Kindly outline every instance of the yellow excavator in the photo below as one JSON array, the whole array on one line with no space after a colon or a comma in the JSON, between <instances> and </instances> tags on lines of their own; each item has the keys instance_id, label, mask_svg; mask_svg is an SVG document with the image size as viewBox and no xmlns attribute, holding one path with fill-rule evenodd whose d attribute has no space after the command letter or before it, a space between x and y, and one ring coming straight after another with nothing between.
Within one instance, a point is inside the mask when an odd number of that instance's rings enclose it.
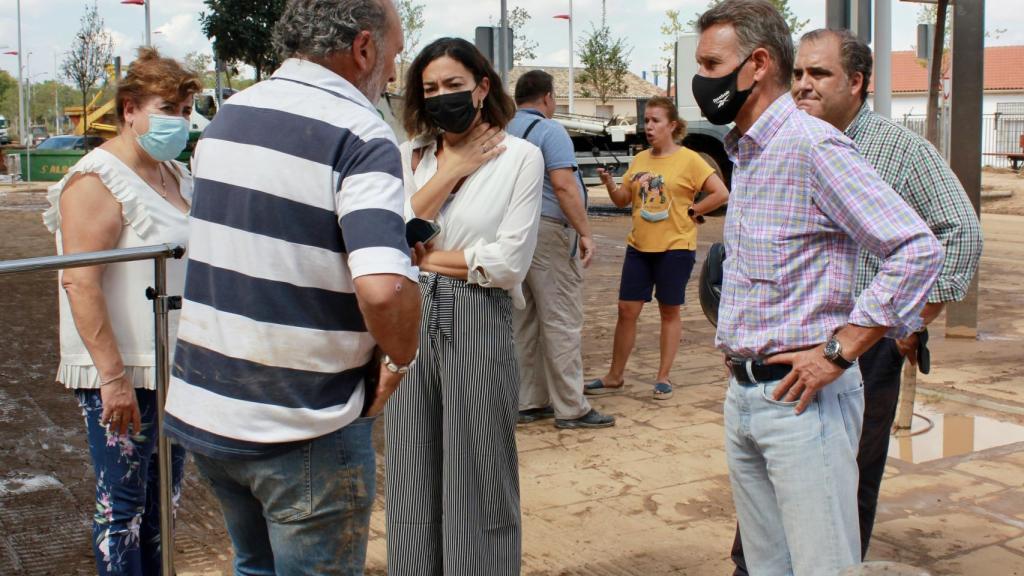
<instances>
[{"instance_id":1,"label":"yellow excavator","mask_svg":"<svg viewBox=\"0 0 1024 576\"><path fill-rule=\"evenodd\" d=\"M83 115L81 106L70 106L65 108L65 113L71 120L74 126L72 134L82 136L87 125L89 134L101 136L107 140L117 135L116 116L116 100L112 98L99 105L103 93L101 89L86 106L87 113L85 122L81 121ZM194 132L201 132L209 123L216 111L216 105L212 90L207 89L196 95L196 99L190 119L190 130ZM115 86L117 82L116 73L113 65L106 65L106 80L108 86Z\"/></svg>"},{"instance_id":2,"label":"yellow excavator","mask_svg":"<svg viewBox=\"0 0 1024 576\"><path fill-rule=\"evenodd\" d=\"M83 111L82 106L70 106L65 108L65 115L70 118L74 126L72 133L76 135L83 135L85 127L88 126L89 133L108 138L115 136L117 132L115 114L116 101L112 98L98 106L98 104L103 95L102 89L92 99L86 106L86 121L82 123ZM115 85L117 81L114 65L107 65L105 70L106 74L107 85Z\"/></svg>"}]
</instances>

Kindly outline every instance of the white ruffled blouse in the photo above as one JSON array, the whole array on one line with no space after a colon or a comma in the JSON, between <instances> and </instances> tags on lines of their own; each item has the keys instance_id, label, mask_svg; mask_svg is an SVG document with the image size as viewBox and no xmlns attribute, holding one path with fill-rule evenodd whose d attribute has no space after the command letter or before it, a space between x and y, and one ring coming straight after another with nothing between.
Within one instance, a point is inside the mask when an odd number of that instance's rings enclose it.
<instances>
[{"instance_id":1,"label":"white ruffled blouse","mask_svg":"<svg viewBox=\"0 0 1024 576\"><path fill-rule=\"evenodd\" d=\"M72 175L95 173L122 207L123 227L116 248L140 247L166 243L186 245L188 237L188 216L170 203L118 158L105 150L98 148L90 152L74 165L63 179L48 189L49 208L43 215L44 224L56 237L57 254L62 254L60 198ZM134 262L107 264L103 276L103 290L111 323L125 367L126 376L136 388L155 389L155 369L154 328L152 302L145 297L146 288L153 285L154 264L150 259ZM73 389L99 388L100 383L99 373L77 331L65 291L59 288L61 357L56 380ZM167 259L167 294L181 295L184 287L185 260ZM178 179L181 196L190 204L192 195L192 178L184 164L172 161L164 164ZM173 354L177 331L178 311L171 311L169 315L169 353Z\"/></svg>"}]
</instances>

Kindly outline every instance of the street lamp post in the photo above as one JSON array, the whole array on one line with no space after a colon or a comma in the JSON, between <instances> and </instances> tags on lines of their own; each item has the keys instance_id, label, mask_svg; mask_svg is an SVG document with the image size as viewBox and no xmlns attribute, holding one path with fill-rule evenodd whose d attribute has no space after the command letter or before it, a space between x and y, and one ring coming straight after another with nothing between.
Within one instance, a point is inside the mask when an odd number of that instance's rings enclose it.
<instances>
[{"instance_id":1,"label":"street lamp post","mask_svg":"<svg viewBox=\"0 0 1024 576\"><path fill-rule=\"evenodd\" d=\"M573 23L573 13L572 0L569 0L569 14L558 14L553 17L557 19L563 19L568 21L569 39L569 52L568 93L568 110L570 114L574 112L574 46Z\"/></svg>"},{"instance_id":2,"label":"street lamp post","mask_svg":"<svg viewBox=\"0 0 1024 576\"><path fill-rule=\"evenodd\" d=\"M151 0L122 0L121 3L123 4L144 6L145 12L145 42L146 46L151 46L151 25L150 4Z\"/></svg>"},{"instance_id":3,"label":"street lamp post","mask_svg":"<svg viewBox=\"0 0 1024 576\"><path fill-rule=\"evenodd\" d=\"M54 73L53 77L54 81L54 127L56 135L61 133L61 122L59 112L59 84L57 62L57 56L54 52Z\"/></svg>"},{"instance_id":4,"label":"street lamp post","mask_svg":"<svg viewBox=\"0 0 1024 576\"><path fill-rule=\"evenodd\" d=\"M23 88L22 65L21 55L22 51L21 26L20 9L20 0L17 0L16 8L17 14L17 30L18 46L17 50L18 62L19 109L19 136L24 146L26 141L25 116L24 87Z\"/></svg>"}]
</instances>

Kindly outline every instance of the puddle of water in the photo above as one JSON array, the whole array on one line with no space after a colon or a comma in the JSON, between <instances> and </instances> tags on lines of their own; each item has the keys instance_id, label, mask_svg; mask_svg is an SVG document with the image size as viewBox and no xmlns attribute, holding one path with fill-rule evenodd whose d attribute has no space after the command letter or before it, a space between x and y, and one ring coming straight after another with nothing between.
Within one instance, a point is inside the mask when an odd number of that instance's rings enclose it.
<instances>
[{"instance_id":1,"label":"puddle of water","mask_svg":"<svg viewBox=\"0 0 1024 576\"><path fill-rule=\"evenodd\" d=\"M917 405L915 409L915 414L912 425L912 433L923 432L912 436L895 436L890 439L888 456L912 463L919 463L941 459L1024 441L1024 426L983 417L941 413L928 406Z\"/></svg>"},{"instance_id":2,"label":"puddle of water","mask_svg":"<svg viewBox=\"0 0 1024 576\"><path fill-rule=\"evenodd\" d=\"M54 477L49 475L38 475L18 472L0 479L0 496L4 496L28 493L51 488L62 486L61 482Z\"/></svg>"}]
</instances>

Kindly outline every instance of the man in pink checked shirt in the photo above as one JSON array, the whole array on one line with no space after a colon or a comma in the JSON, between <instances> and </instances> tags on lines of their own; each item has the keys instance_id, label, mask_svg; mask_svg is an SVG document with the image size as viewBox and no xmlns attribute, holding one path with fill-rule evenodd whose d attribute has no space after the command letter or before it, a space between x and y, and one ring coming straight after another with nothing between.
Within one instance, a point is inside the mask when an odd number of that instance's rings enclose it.
<instances>
[{"instance_id":1,"label":"man in pink checked shirt","mask_svg":"<svg viewBox=\"0 0 1024 576\"><path fill-rule=\"evenodd\" d=\"M716 124L736 123L725 142L734 166L730 204L725 227L726 258L716 344L725 353L731 376L725 403L726 448L735 505L751 575L833 575L860 561L856 458L864 407L863 387L856 359L883 336L905 336L921 327L920 311L942 264L943 250L923 221L876 173L848 138L832 126L798 110L789 94L794 56L791 33L783 18L768 0L725 0L699 17L698 75L693 78L693 93L705 116ZM880 258L880 270L866 291L855 297L854 272L859 248Z\"/></svg>"}]
</instances>

